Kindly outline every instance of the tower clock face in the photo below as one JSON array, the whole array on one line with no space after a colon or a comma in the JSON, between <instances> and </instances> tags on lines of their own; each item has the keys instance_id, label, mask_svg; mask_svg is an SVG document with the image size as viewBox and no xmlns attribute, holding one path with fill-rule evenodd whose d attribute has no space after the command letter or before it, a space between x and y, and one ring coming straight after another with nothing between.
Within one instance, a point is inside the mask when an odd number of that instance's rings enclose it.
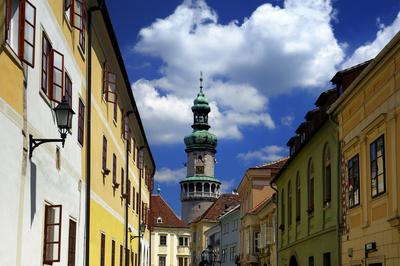
<instances>
[{"instance_id":1,"label":"tower clock face","mask_svg":"<svg viewBox=\"0 0 400 266\"><path fill-rule=\"evenodd\" d=\"M196 174L204 174L204 166L196 166Z\"/></svg>"}]
</instances>

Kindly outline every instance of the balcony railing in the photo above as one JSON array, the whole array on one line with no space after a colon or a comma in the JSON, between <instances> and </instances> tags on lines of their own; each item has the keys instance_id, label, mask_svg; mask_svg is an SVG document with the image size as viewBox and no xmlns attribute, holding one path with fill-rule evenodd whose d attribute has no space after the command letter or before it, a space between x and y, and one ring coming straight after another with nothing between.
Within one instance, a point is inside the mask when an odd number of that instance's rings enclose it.
<instances>
[{"instance_id":1,"label":"balcony railing","mask_svg":"<svg viewBox=\"0 0 400 266\"><path fill-rule=\"evenodd\" d=\"M190 254L190 250L188 246L178 246L177 249L177 253L180 254Z\"/></svg>"},{"instance_id":2,"label":"balcony railing","mask_svg":"<svg viewBox=\"0 0 400 266\"><path fill-rule=\"evenodd\" d=\"M197 191L195 192L191 192L181 193L181 199L185 199L200 198L217 198L221 195L220 194L219 192L211 192Z\"/></svg>"}]
</instances>

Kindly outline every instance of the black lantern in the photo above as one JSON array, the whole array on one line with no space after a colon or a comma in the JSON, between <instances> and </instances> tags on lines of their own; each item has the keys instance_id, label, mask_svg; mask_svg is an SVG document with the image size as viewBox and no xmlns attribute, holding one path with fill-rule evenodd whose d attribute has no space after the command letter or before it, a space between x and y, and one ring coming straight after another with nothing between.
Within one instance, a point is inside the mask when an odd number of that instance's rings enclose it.
<instances>
[{"instance_id":1,"label":"black lantern","mask_svg":"<svg viewBox=\"0 0 400 266\"><path fill-rule=\"evenodd\" d=\"M212 246L211 245L207 245L209 246L201 253L202 259L201 264L204 265L215 265L215 263L222 263L219 261L217 261L217 255L215 251L214 251Z\"/></svg>"},{"instance_id":2,"label":"black lantern","mask_svg":"<svg viewBox=\"0 0 400 266\"><path fill-rule=\"evenodd\" d=\"M75 113L70 106L66 99L64 98L60 104L59 104L54 108L53 109L55 113L58 128L61 135L61 138L65 139L67 132L69 132L72 127L72 117Z\"/></svg>"},{"instance_id":3,"label":"black lantern","mask_svg":"<svg viewBox=\"0 0 400 266\"><path fill-rule=\"evenodd\" d=\"M51 142L61 142L63 147L64 147L65 140L67 133L71 130L72 126L72 118L75 113L74 112L68 103L65 97L64 97L61 103L58 104L53 110L56 116L56 120L60 135L61 139L34 139L32 135L29 135L30 139L29 159L31 158L34 149L44 143Z\"/></svg>"}]
</instances>

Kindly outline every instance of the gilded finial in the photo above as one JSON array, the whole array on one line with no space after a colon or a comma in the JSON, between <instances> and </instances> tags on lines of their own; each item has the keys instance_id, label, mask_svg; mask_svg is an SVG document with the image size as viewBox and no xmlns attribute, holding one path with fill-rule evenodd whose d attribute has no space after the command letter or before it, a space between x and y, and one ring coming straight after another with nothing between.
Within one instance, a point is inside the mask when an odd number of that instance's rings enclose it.
<instances>
[{"instance_id":1,"label":"gilded finial","mask_svg":"<svg viewBox=\"0 0 400 266\"><path fill-rule=\"evenodd\" d=\"M200 93L203 93L203 74L201 70L200 73Z\"/></svg>"}]
</instances>

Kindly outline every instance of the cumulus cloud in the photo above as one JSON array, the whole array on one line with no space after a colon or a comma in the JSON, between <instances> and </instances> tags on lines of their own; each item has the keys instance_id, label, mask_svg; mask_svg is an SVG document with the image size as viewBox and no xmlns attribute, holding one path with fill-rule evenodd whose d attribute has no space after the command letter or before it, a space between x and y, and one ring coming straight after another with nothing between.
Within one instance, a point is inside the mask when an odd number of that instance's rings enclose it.
<instances>
[{"instance_id":1,"label":"cumulus cloud","mask_svg":"<svg viewBox=\"0 0 400 266\"><path fill-rule=\"evenodd\" d=\"M335 66L341 62L344 56L342 48L335 39L331 25L333 11L330 0L286 0L282 8L269 3L259 6L249 17L223 24L219 22L217 13L203 0L185 0L171 15L155 21L149 26L140 30L137 43L132 47L135 52L161 59L163 63L159 70L161 77L153 80L138 80L133 86L141 114L146 123L151 140L156 143L180 142L191 120L190 105L198 89L198 74L201 69L205 72L206 92L211 103L212 111L210 118L212 129L221 138L238 139L242 137L242 128L248 126L262 126L272 130L276 126L268 111L268 97L287 92L295 88L315 88L325 83L335 70Z\"/></svg>"},{"instance_id":2,"label":"cumulus cloud","mask_svg":"<svg viewBox=\"0 0 400 266\"><path fill-rule=\"evenodd\" d=\"M155 178L156 182L163 183L171 184L175 184L177 183L186 177L186 168L171 169L166 167L161 168L161 169L156 171Z\"/></svg>"},{"instance_id":3,"label":"cumulus cloud","mask_svg":"<svg viewBox=\"0 0 400 266\"><path fill-rule=\"evenodd\" d=\"M281 124L288 127L292 127L291 126L294 120L294 116L290 115L286 115L282 117L281 118Z\"/></svg>"},{"instance_id":4,"label":"cumulus cloud","mask_svg":"<svg viewBox=\"0 0 400 266\"><path fill-rule=\"evenodd\" d=\"M246 162L261 162L263 163L273 161L281 158L285 156L287 152L286 148L280 146L272 145L268 145L258 150L250 151L249 151L245 153L240 153L236 156L240 159Z\"/></svg>"},{"instance_id":5,"label":"cumulus cloud","mask_svg":"<svg viewBox=\"0 0 400 266\"><path fill-rule=\"evenodd\" d=\"M346 68L360 63L373 58L381 51L384 47L394 36L400 29L400 11L391 25L385 26L378 17L377 22L378 30L374 40L363 45L357 48L354 52L350 57L346 59L342 66L344 68Z\"/></svg>"},{"instance_id":6,"label":"cumulus cloud","mask_svg":"<svg viewBox=\"0 0 400 266\"><path fill-rule=\"evenodd\" d=\"M235 186L236 184L236 180L234 179L231 179L227 180L221 180L221 189L222 193L229 193L236 188Z\"/></svg>"}]
</instances>

